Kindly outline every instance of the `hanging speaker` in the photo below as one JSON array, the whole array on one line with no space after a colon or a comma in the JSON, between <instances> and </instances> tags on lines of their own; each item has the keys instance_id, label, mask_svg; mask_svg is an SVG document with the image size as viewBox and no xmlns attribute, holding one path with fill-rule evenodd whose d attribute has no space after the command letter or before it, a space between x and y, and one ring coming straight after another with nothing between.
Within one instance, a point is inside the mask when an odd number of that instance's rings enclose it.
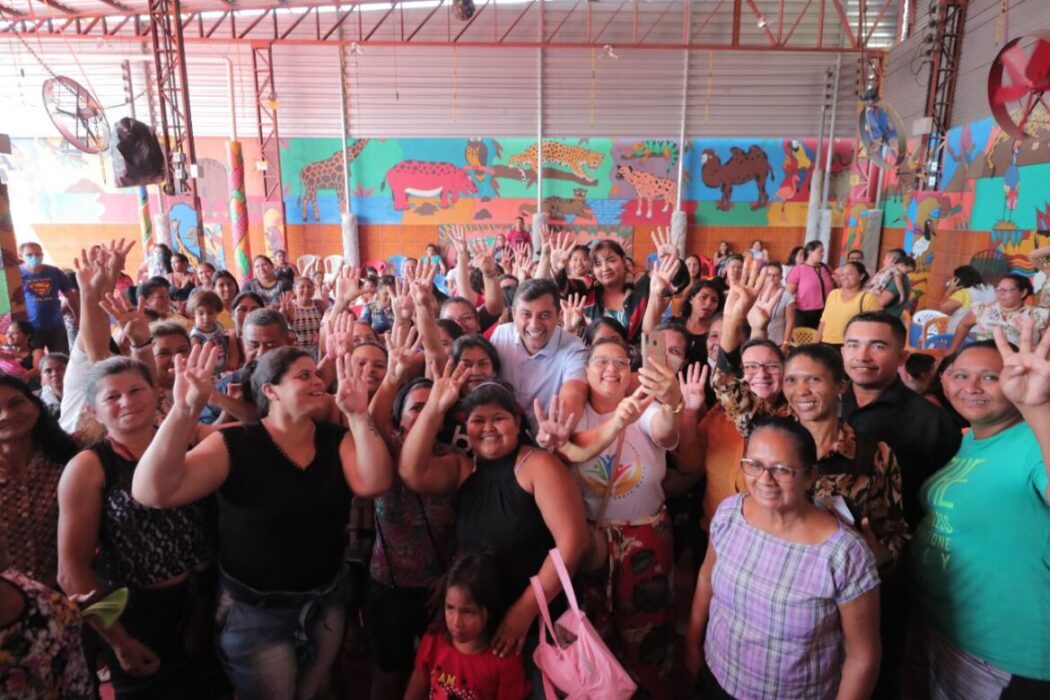
<instances>
[{"instance_id":1,"label":"hanging speaker","mask_svg":"<svg viewBox=\"0 0 1050 700\"><path fill-rule=\"evenodd\" d=\"M149 126L131 118L125 117L117 122L115 130L116 134L116 150L113 154L114 168L117 187L128 187L157 183L165 180L165 161L163 152L156 136Z\"/></svg>"}]
</instances>

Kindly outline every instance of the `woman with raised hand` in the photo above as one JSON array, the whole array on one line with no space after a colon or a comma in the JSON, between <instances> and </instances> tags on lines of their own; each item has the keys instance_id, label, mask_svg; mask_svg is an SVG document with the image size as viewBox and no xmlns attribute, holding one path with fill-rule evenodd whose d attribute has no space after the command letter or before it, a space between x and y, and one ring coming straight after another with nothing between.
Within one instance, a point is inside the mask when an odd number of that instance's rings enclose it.
<instances>
[{"instance_id":1,"label":"woman with raised hand","mask_svg":"<svg viewBox=\"0 0 1050 700\"><path fill-rule=\"evenodd\" d=\"M262 355L251 381L261 421L221 429L187 452L186 447L211 393L215 350L208 345L195 347L188 359L177 359L172 408L136 470L132 492L141 503L156 508L174 508L216 492L219 512L220 602L216 613L220 655L238 696L245 698L309 698L320 690L341 644L345 615L345 566L343 560L351 495L371 497L387 491L393 482L388 450L368 414L368 392L364 369L343 356L336 358L338 388L334 399L350 429L320 421L331 403L315 361L303 349L283 347Z\"/></svg>"},{"instance_id":2,"label":"woman with raised hand","mask_svg":"<svg viewBox=\"0 0 1050 700\"><path fill-rule=\"evenodd\" d=\"M538 575L549 600L560 593L560 582L547 552L556 545L571 573L576 570L588 542L582 499L569 471L556 457L527 443L522 434L523 417L511 389L498 382L485 382L469 393L461 403L474 460L458 453L435 457L433 447L447 412L457 403L469 370L463 362L453 371L450 361L436 379L428 399L406 439L399 460L398 472L410 489L422 494L457 495L457 534L460 551L492 551L497 557L504 594L511 604L491 644L497 655L521 653L529 636L529 652L536 642L535 618L539 610L528 579ZM526 662L531 664L531 655L526 653Z\"/></svg>"},{"instance_id":3,"label":"woman with raised hand","mask_svg":"<svg viewBox=\"0 0 1050 700\"><path fill-rule=\"evenodd\" d=\"M85 379L86 404L105 428L106 437L75 456L65 468L58 486L58 582L68 595L102 592L116 587L129 587L129 605L118 622L107 630L96 626L96 645L108 665L117 698L205 697L213 693L222 676L210 643L210 627L190 623L207 617L209 580L213 591L215 546L213 503L197 498L186 501L180 508L162 511L147 507L132 497L132 481L145 451L154 440L157 392L152 374L144 364L128 358L115 357L93 364Z\"/></svg>"},{"instance_id":4,"label":"woman with raised hand","mask_svg":"<svg viewBox=\"0 0 1050 700\"><path fill-rule=\"evenodd\" d=\"M756 423L741 464L748 491L723 500L711 522L708 552L698 577L685 649L688 670L700 675L706 698L862 699L871 697L880 662L878 573L871 553L858 533L810 501L808 494L817 476L817 449L811 433L792 419L772 417Z\"/></svg>"},{"instance_id":5,"label":"woman with raised hand","mask_svg":"<svg viewBox=\"0 0 1050 700\"><path fill-rule=\"evenodd\" d=\"M1050 696L1050 625L1048 549L1050 535L1050 333L1036 345L1032 319L1022 325L1019 349L1009 346L1003 329L994 329L995 341L979 341L962 349L949 363L942 380L949 402L972 425L951 462L928 479L919 493L925 512L909 551L921 631L925 632L930 697L941 698L1044 698Z\"/></svg>"},{"instance_id":6,"label":"woman with raised hand","mask_svg":"<svg viewBox=\"0 0 1050 700\"><path fill-rule=\"evenodd\" d=\"M589 617L622 660L626 669L651 698L670 698L670 676L673 658L671 600L674 555L671 522L666 509L663 482L666 472L666 452L677 447L680 419L686 403L673 371L655 361L639 370L640 389L627 395L631 379L630 361L626 345L617 340L601 340L590 346L587 367L589 398L580 419L573 428L571 415L559 420L557 402L552 402L550 414L545 416L539 404L534 407L539 425L538 444L554 446L573 467L581 488L588 519L605 543L607 558L597 575L588 578L582 586Z\"/></svg>"}]
</instances>

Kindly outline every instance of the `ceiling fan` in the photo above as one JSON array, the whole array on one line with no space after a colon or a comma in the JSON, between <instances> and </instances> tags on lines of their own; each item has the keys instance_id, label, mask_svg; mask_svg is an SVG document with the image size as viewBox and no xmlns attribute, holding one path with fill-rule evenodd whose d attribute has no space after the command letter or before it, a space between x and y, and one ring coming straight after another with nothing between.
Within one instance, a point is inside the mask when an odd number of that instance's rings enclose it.
<instances>
[{"instance_id":1,"label":"ceiling fan","mask_svg":"<svg viewBox=\"0 0 1050 700\"><path fill-rule=\"evenodd\" d=\"M43 82L42 93L44 105L52 122L67 142L82 152L96 154L105 151L109 148L111 134L110 127L102 107L94 96L84 87L72 79L64 76L57 76Z\"/></svg>"},{"instance_id":2,"label":"ceiling fan","mask_svg":"<svg viewBox=\"0 0 1050 700\"><path fill-rule=\"evenodd\" d=\"M1008 42L995 58L989 70L987 88L992 115L1003 131L1017 139L1025 139L1034 135L1041 128L1050 128L1050 107L1044 99L1044 93L1050 89L1050 31L1044 30L1028 35L1023 35ZM1022 44L1027 44L1035 39L1029 51L1022 48Z\"/></svg>"}]
</instances>

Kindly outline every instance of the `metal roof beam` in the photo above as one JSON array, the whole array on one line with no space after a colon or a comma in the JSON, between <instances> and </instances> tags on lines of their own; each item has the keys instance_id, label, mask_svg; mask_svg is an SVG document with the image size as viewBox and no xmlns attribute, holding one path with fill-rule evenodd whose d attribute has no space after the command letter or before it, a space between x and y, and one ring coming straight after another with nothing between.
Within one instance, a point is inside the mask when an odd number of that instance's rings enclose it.
<instances>
[{"instance_id":1,"label":"metal roof beam","mask_svg":"<svg viewBox=\"0 0 1050 700\"><path fill-rule=\"evenodd\" d=\"M97 0L97 1L121 12L132 13L134 10L130 7L114 0Z\"/></svg>"},{"instance_id":2,"label":"metal roof beam","mask_svg":"<svg viewBox=\"0 0 1050 700\"><path fill-rule=\"evenodd\" d=\"M69 15L76 15L78 11L55 0L38 0L43 4L54 9L58 10L63 13Z\"/></svg>"},{"instance_id":3,"label":"metal roof beam","mask_svg":"<svg viewBox=\"0 0 1050 700\"><path fill-rule=\"evenodd\" d=\"M749 7L754 17L759 23L759 28L763 31L770 46L774 47L778 45L777 39L774 36L768 26L768 19L761 13L753 0L746 0Z\"/></svg>"},{"instance_id":4,"label":"metal roof beam","mask_svg":"<svg viewBox=\"0 0 1050 700\"><path fill-rule=\"evenodd\" d=\"M4 4L0 4L0 14L6 15L10 17L22 18L28 15L24 12Z\"/></svg>"}]
</instances>

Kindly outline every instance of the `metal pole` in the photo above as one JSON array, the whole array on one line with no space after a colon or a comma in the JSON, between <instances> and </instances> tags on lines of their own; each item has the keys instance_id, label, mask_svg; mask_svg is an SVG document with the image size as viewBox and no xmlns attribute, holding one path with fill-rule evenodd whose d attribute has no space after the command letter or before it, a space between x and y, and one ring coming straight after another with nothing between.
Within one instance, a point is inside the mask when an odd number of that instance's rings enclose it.
<instances>
[{"instance_id":1,"label":"metal pole","mask_svg":"<svg viewBox=\"0 0 1050 700\"><path fill-rule=\"evenodd\" d=\"M537 212L542 212L543 194L543 111L544 107L543 90L543 48L538 48L537 53L537 151L536 168L537 190L536 200Z\"/></svg>"},{"instance_id":2,"label":"metal pole","mask_svg":"<svg viewBox=\"0 0 1050 700\"><path fill-rule=\"evenodd\" d=\"M339 45L340 82L341 106L340 112L342 141L342 155L344 175L342 184L344 191L344 204L345 208L343 214L350 214L351 210L350 199L350 172L348 150L348 133L349 123L347 107L348 97L346 74L346 63L344 46Z\"/></svg>"},{"instance_id":3,"label":"metal pole","mask_svg":"<svg viewBox=\"0 0 1050 700\"><path fill-rule=\"evenodd\" d=\"M835 73L830 118L830 122L828 130L828 145L826 153L825 168L823 187L821 199L821 208L822 210L827 208L830 186L830 174L834 147L835 127L842 60L841 54L837 57Z\"/></svg>"},{"instance_id":4,"label":"metal pole","mask_svg":"<svg viewBox=\"0 0 1050 700\"><path fill-rule=\"evenodd\" d=\"M683 53L683 73L681 95L678 169L677 178L677 186L676 211L681 209L683 190L684 161L686 146L685 140L686 136L686 125L688 94L688 86L690 67L689 53L687 49Z\"/></svg>"}]
</instances>

